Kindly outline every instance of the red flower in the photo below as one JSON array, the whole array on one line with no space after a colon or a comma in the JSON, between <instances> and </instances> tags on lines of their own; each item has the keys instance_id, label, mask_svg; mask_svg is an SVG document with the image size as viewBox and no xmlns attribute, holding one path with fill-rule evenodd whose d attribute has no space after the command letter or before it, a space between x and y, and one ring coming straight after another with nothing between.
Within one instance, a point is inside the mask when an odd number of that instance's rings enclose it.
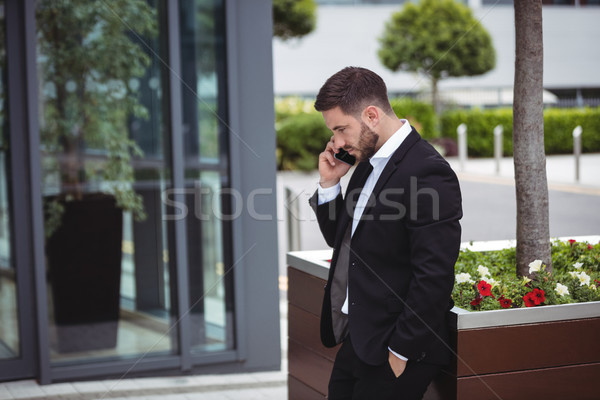
<instances>
[{"instance_id":1,"label":"red flower","mask_svg":"<svg viewBox=\"0 0 600 400\"><path fill-rule=\"evenodd\" d=\"M512 300L503 296L501 296L498 300L502 308L510 308L512 303Z\"/></svg>"},{"instance_id":2,"label":"red flower","mask_svg":"<svg viewBox=\"0 0 600 400\"><path fill-rule=\"evenodd\" d=\"M545 294L544 290L535 288L532 292L535 304L538 305L542 304L545 300Z\"/></svg>"},{"instance_id":3,"label":"red flower","mask_svg":"<svg viewBox=\"0 0 600 400\"><path fill-rule=\"evenodd\" d=\"M533 307L536 305L535 302L532 297L532 292L530 292L523 297L524 303L526 307Z\"/></svg>"},{"instance_id":4,"label":"red flower","mask_svg":"<svg viewBox=\"0 0 600 400\"><path fill-rule=\"evenodd\" d=\"M486 282L487 281L481 280L477 286L480 294L482 295L480 296L492 296L491 289L491 285Z\"/></svg>"},{"instance_id":5,"label":"red flower","mask_svg":"<svg viewBox=\"0 0 600 400\"><path fill-rule=\"evenodd\" d=\"M590 244L587 244L587 248L588 250L592 250L593 248L594 247Z\"/></svg>"},{"instance_id":6,"label":"red flower","mask_svg":"<svg viewBox=\"0 0 600 400\"><path fill-rule=\"evenodd\" d=\"M577 242L575 241L577 240L571 239L567 241L570 243L568 244L572 245Z\"/></svg>"},{"instance_id":7,"label":"red flower","mask_svg":"<svg viewBox=\"0 0 600 400\"><path fill-rule=\"evenodd\" d=\"M545 293L542 289L534 288L533 291L524 296L523 299L525 303L526 307L531 307L536 306L542 304L545 300Z\"/></svg>"},{"instance_id":8,"label":"red flower","mask_svg":"<svg viewBox=\"0 0 600 400\"><path fill-rule=\"evenodd\" d=\"M600 287L600 281L596 279L594 279L595 284L597 288Z\"/></svg>"},{"instance_id":9,"label":"red flower","mask_svg":"<svg viewBox=\"0 0 600 400\"><path fill-rule=\"evenodd\" d=\"M469 303L473 306L478 306L481 302L483 298L479 293L475 296L477 297Z\"/></svg>"}]
</instances>

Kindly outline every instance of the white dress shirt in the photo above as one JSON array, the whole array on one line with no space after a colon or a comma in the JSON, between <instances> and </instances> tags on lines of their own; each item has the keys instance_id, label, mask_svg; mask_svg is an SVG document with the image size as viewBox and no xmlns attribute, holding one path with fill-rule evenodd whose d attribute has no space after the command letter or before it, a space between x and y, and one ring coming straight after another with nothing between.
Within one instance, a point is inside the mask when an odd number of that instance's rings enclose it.
<instances>
[{"instance_id":1,"label":"white dress shirt","mask_svg":"<svg viewBox=\"0 0 600 400\"><path fill-rule=\"evenodd\" d=\"M402 119L403 124L400 129L393 134L369 160L373 168L363 187L354 210L351 235L353 235L360 220L369 198L384 169L391 157L410 133L413 130L407 120ZM337 197L341 190L340 182L336 185L328 188L323 188L318 184L318 204L320 205L333 200ZM341 310L343 313L348 314L348 293ZM396 356L406 361L406 358L389 349Z\"/></svg>"}]
</instances>

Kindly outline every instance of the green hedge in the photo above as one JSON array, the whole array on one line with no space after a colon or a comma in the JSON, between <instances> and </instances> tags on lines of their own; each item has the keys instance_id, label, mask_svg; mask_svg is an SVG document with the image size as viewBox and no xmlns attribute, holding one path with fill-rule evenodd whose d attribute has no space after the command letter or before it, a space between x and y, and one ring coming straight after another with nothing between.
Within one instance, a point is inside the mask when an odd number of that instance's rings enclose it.
<instances>
[{"instance_id":1,"label":"green hedge","mask_svg":"<svg viewBox=\"0 0 600 400\"><path fill-rule=\"evenodd\" d=\"M313 108L314 100L307 100L295 97L276 99L275 104L277 143L277 163L278 169L289 170L297 169L304 170L312 170L316 168L318 155L324 148L326 143L330 138L332 134L324 123L322 115ZM408 119L413 126L426 138L436 137L437 133L436 129L437 123L434 111L431 105L406 98L391 100L393 109L399 117Z\"/></svg>"},{"instance_id":2,"label":"green hedge","mask_svg":"<svg viewBox=\"0 0 600 400\"><path fill-rule=\"evenodd\" d=\"M462 123L467 124L467 135L468 155L474 157L493 157L493 131L495 126L502 125L504 130L503 141L504 156L512 156L512 109L498 109L486 110L476 109L474 110L454 110L443 113L441 118L442 136L457 139L456 128ZM545 109L544 114L544 138L546 154L567 154L573 152L573 143L572 132L577 125L581 125L583 130L582 143L583 152L600 152L600 108L583 108L581 109Z\"/></svg>"},{"instance_id":3,"label":"green hedge","mask_svg":"<svg viewBox=\"0 0 600 400\"><path fill-rule=\"evenodd\" d=\"M512 109L491 109L455 110L444 112L438 122L431 105L407 98L391 99L392 108L399 117L405 118L428 140L439 136L457 140L456 127L463 122L467 125L468 153L470 157L493 157L493 130L498 124L503 126L503 146L504 156L512 156ZM320 113L316 112L313 107L314 101L293 97L276 99L277 160L279 169L293 170L291 169L310 170L317 168L317 158L332 135L327 128ZM582 145L583 152L600 152L600 107L596 108L562 109L545 109L544 114L545 146L546 154L567 154L573 151L572 131L578 124L583 128ZM441 132L437 131L440 125Z\"/></svg>"},{"instance_id":4,"label":"green hedge","mask_svg":"<svg viewBox=\"0 0 600 400\"><path fill-rule=\"evenodd\" d=\"M320 113L313 111L309 111L300 104L298 111L290 110L289 104L276 104L275 121L275 129L277 133L277 169L291 170L296 169L309 171L317 168L317 160L318 156L323 150L327 142L331 137L331 131L327 128Z\"/></svg>"},{"instance_id":5,"label":"green hedge","mask_svg":"<svg viewBox=\"0 0 600 400\"><path fill-rule=\"evenodd\" d=\"M414 128L426 139L434 138L439 136L437 125L437 119L432 105L430 104L418 101L408 98L400 98L396 99L392 99L390 102L394 111L398 117L407 119Z\"/></svg>"}]
</instances>

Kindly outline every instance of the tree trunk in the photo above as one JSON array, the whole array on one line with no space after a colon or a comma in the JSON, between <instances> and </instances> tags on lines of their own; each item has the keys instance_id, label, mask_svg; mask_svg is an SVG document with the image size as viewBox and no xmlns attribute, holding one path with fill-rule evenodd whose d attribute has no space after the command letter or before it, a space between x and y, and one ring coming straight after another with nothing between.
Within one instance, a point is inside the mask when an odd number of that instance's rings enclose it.
<instances>
[{"instance_id":1,"label":"tree trunk","mask_svg":"<svg viewBox=\"0 0 600 400\"><path fill-rule=\"evenodd\" d=\"M513 114L513 137L517 216L517 275L528 276L528 264L538 258L547 265L547 270L551 268L551 249L549 231L548 190L544 146L543 109L543 51L542 0L514 1L515 13L516 51Z\"/></svg>"}]
</instances>

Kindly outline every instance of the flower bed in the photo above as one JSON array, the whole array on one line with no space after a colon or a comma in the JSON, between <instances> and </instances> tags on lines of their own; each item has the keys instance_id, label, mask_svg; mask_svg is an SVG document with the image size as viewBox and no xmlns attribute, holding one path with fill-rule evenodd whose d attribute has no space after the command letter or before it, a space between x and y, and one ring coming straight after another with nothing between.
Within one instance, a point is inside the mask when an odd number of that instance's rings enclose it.
<instances>
[{"instance_id":1,"label":"flower bed","mask_svg":"<svg viewBox=\"0 0 600 400\"><path fill-rule=\"evenodd\" d=\"M573 239L565 239L552 242L552 272L549 272L540 260L532 260L529 266L530 277L518 277L515 272L516 259L515 246L500 250L482 251L462 250L455 267L456 281L452 295L456 306L465 310L476 311L554 305L595 301L600 301L600 243L594 244Z\"/></svg>"}]
</instances>

